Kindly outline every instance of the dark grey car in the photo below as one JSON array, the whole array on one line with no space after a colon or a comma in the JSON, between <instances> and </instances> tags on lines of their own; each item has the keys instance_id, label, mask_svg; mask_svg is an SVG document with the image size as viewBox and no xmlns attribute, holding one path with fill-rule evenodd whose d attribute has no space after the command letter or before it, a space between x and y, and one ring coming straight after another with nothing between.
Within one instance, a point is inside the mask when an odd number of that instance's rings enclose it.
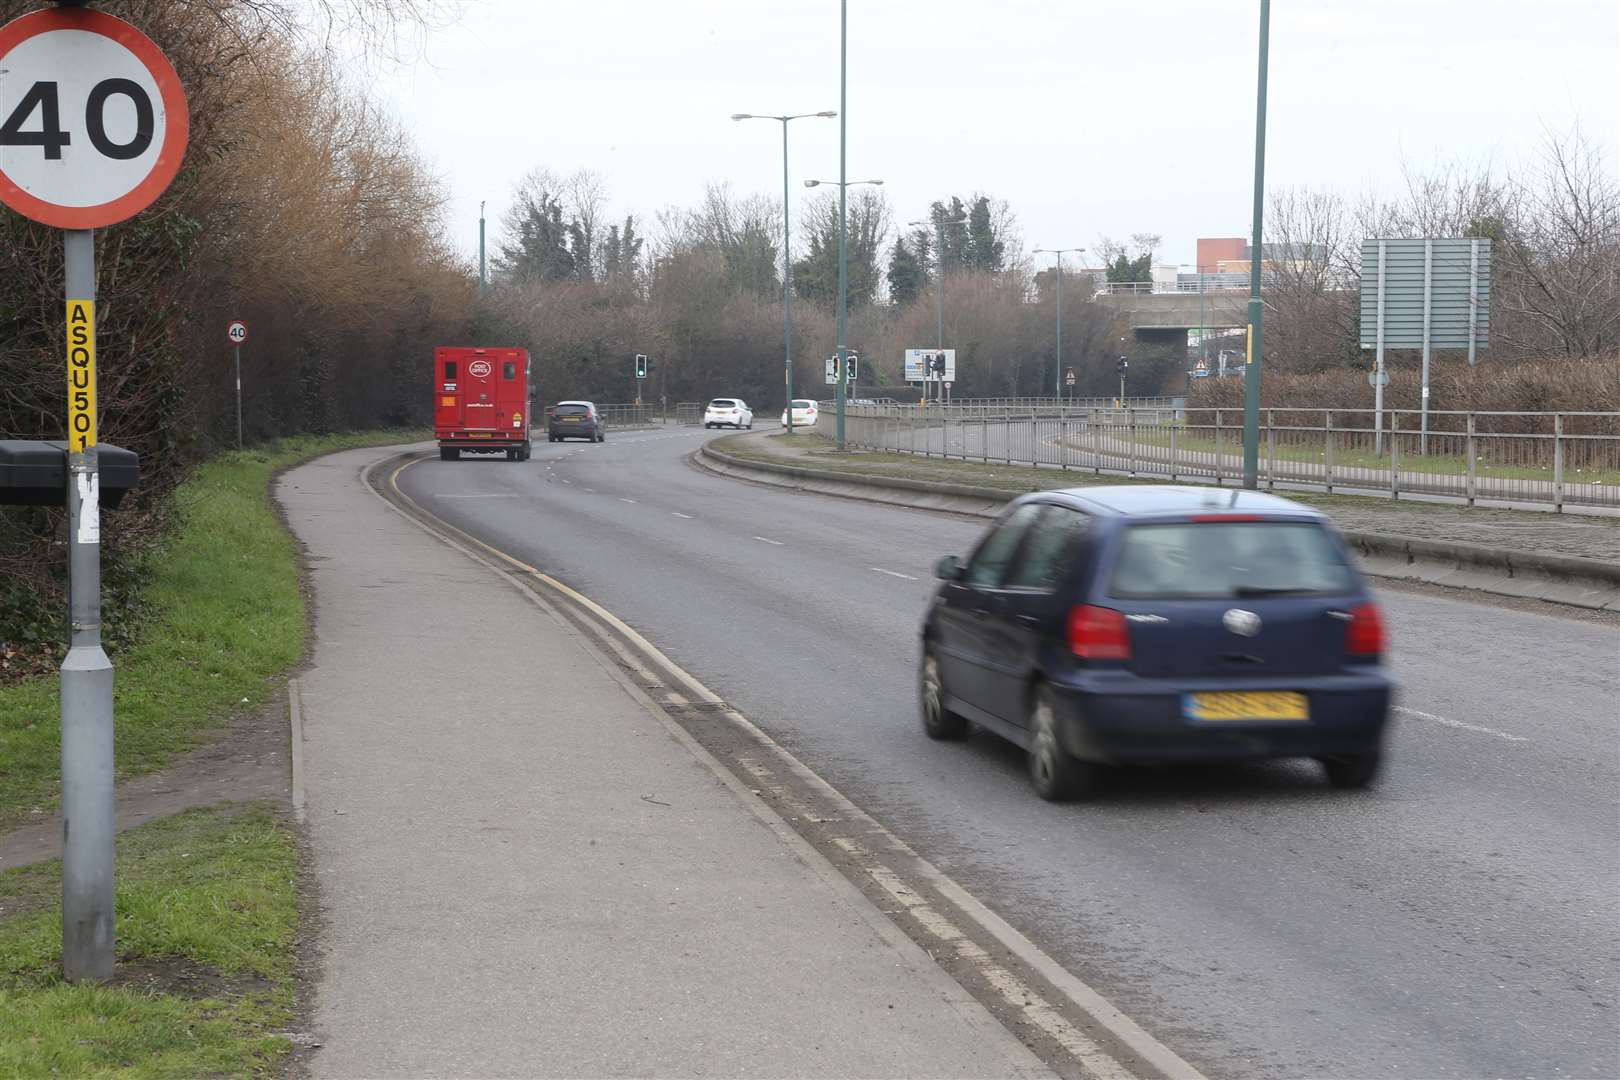
<instances>
[{"instance_id":1,"label":"dark grey car","mask_svg":"<svg viewBox=\"0 0 1620 1080\"><path fill-rule=\"evenodd\" d=\"M584 438L594 442L605 442L606 425L597 407L590 401L577 400L558 402L547 411L548 433L548 442L559 442L568 438Z\"/></svg>"}]
</instances>

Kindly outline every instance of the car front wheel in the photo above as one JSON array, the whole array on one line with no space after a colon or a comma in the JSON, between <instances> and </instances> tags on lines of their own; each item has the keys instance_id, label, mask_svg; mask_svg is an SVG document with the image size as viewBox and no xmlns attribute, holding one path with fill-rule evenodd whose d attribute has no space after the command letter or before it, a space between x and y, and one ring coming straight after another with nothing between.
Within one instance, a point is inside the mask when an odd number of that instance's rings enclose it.
<instances>
[{"instance_id":1,"label":"car front wheel","mask_svg":"<svg viewBox=\"0 0 1620 1080\"><path fill-rule=\"evenodd\" d=\"M968 722L961 716L949 711L944 704L945 694L940 674L938 662L931 649L925 648L920 674L919 691L920 716L924 730L929 738L937 740L955 740L963 738L969 731Z\"/></svg>"},{"instance_id":2,"label":"car front wheel","mask_svg":"<svg viewBox=\"0 0 1620 1080\"><path fill-rule=\"evenodd\" d=\"M1029 721L1032 740L1029 752L1029 766L1032 782L1037 794L1047 801L1064 801L1086 793L1095 787L1100 777L1100 766L1073 757L1062 745L1059 737L1054 699L1051 690L1040 685L1032 696Z\"/></svg>"}]
</instances>

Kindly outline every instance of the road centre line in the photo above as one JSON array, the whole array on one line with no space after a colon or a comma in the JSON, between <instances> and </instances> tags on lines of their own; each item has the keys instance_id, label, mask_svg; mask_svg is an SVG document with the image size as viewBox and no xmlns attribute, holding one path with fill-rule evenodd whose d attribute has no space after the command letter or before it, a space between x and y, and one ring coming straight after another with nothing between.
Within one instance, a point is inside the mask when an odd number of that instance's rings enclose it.
<instances>
[{"instance_id":1,"label":"road centre line","mask_svg":"<svg viewBox=\"0 0 1620 1080\"><path fill-rule=\"evenodd\" d=\"M635 504L636 500L624 497L620 497L618 501Z\"/></svg>"},{"instance_id":2,"label":"road centre line","mask_svg":"<svg viewBox=\"0 0 1620 1080\"><path fill-rule=\"evenodd\" d=\"M1412 708L1397 705L1392 707L1394 712L1454 728L1497 737L1510 742L1526 742L1528 738L1511 734L1496 729L1443 717Z\"/></svg>"},{"instance_id":3,"label":"road centre line","mask_svg":"<svg viewBox=\"0 0 1620 1080\"><path fill-rule=\"evenodd\" d=\"M693 520L693 516L679 512L671 512L673 516L684 519Z\"/></svg>"},{"instance_id":4,"label":"road centre line","mask_svg":"<svg viewBox=\"0 0 1620 1080\"><path fill-rule=\"evenodd\" d=\"M785 546L785 542L779 541L756 535L752 537L755 540L776 546Z\"/></svg>"},{"instance_id":5,"label":"road centre line","mask_svg":"<svg viewBox=\"0 0 1620 1080\"><path fill-rule=\"evenodd\" d=\"M911 575L876 567L870 567L869 569L875 572L907 580L920 580L916 577Z\"/></svg>"},{"instance_id":6,"label":"road centre line","mask_svg":"<svg viewBox=\"0 0 1620 1080\"><path fill-rule=\"evenodd\" d=\"M514 498L519 496L512 493L435 493L435 497L446 499L468 499L491 498Z\"/></svg>"}]
</instances>

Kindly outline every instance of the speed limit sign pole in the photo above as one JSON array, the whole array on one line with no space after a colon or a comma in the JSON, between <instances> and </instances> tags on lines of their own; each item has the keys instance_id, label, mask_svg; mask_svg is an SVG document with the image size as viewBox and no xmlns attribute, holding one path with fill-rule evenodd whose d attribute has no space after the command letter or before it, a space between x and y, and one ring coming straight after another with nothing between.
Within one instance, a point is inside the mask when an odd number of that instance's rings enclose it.
<instances>
[{"instance_id":1,"label":"speed limit sign pole","mask_svg":"<svg viewBox=\"0 0 1620 1080\"><path fill-rule=\"evenodd\" d=\"M240 364L241 345L247 338L248 334L246 324L240 320L234 320L229 323L227 330L227 338L233 346L234 359L237 448L241 450L243 445L241 362Z\"/></svg>"},{"instance_id":2,"label":"speed limit sign pole","mask_svg":"<svg viewBox=\"0 0 1620 1080\"><path fill-rule=\"evenodd\" d=\"M174 67L148 38L122 20L74 4L24 14L0 28L0 202L35 221L64 230L69 584L70 649L60 671L63 846L63 972L68 981L108 979L114 967L114 840L113 669L101 640L99 485L97 454L95 231L139 213L163 192L178 171L186 144L189 114Z\"/></svg>"}]
</instances>

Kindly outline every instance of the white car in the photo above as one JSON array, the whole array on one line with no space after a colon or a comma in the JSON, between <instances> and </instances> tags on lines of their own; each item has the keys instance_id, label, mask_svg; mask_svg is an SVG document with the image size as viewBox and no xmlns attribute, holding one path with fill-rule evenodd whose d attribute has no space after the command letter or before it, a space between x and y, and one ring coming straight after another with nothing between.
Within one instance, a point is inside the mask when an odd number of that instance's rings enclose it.
<instances>
[{"instance_id":1,"label":"white car","mask_svg":"<svg viewBox=\"0 0 1620 1080\"><path fill-rule=\"evenodd\" d=\"M792 404L792 426L797 427L806 427L813 426L817 423L818 415L818 406L814 400L804 399L793 399ZM782 415L782 423L784 427L788 426L788 413L785 408Z\"/></svg>"},{"instance_id":2,"label":"white car","mask_svg":"<svg viewBox=\"0 0 1620 1080\"><path fill-rule=\"evenodd\" d=\"M738 429L751 428L753 415L746 402L741 399L731 398L715 398L709 403L704 414L704 425L705 429L726 426L731 426Z\"/></svg>"}]
</instances>

